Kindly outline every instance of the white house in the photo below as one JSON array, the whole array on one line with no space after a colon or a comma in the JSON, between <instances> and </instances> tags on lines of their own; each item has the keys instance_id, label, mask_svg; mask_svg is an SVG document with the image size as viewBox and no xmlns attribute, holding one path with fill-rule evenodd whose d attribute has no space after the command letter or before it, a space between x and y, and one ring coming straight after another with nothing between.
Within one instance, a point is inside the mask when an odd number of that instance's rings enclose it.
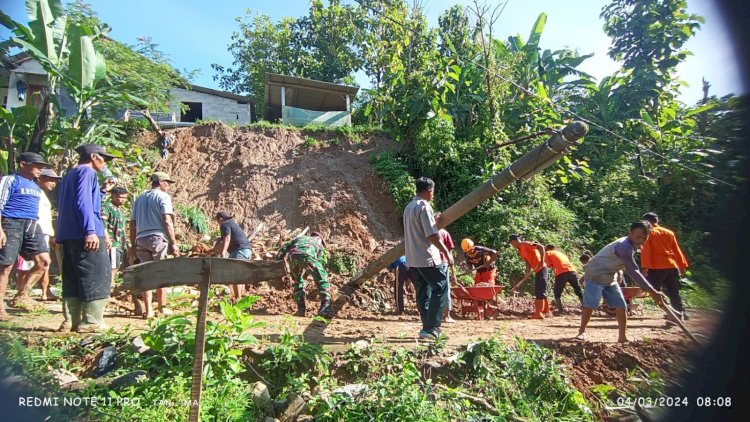
<instances>
[{"instance_id":1,"label":"white house","mask_svg":"<svg viewBox=\"0 0 750 422\"><path fill-rule=\"evenodd\" d=\"M188 85L189 89L181 88L173 88L171 92L173 100L169 105L170 113L157 113L158 120L162 122L182 122L187 124L202 120L217 120L225 123L246 124L256 120L254 101L249 97L212 89L196 85ZM41 93L48 85L47 74L38 61L31 58L26 52L9 57L3 57L0 69L0 96L3 100L2 105L9 109L25 105L41 106ZM61 95L61 103L65 111L66 105L70 100Z\"/></svg>"}]
</instances>

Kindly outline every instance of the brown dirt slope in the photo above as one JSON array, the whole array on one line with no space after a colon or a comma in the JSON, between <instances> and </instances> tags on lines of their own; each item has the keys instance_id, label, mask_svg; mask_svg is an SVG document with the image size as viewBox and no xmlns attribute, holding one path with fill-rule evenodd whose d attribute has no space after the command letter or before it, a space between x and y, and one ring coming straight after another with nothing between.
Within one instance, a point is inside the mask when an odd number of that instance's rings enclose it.
<instances>
[{"instance_id":1,"label":"brown dirt slope","mask_svg":"<svg viewBox=\"0 0 750 422\"><path fill-rule=\"evenodd\" d=\"M319 231L327 237L332 249L355 250L362 258L370 258L382 242L396 241L401 235L400 216L384 186L385 182L374 172L368 161L369 154L387 149L390 140L382 136L374 136L359 143L343 142L336 146L321 142L320 147L304 147L304 137L300 132L279 128L266 129L233 128L219 124L210 124L172 132L175 139L174 151L162 166L177 182L172 193L176 203L196 204L210 217L220 210L227 210L234 214L236 220L248 233L262 221L265 225L264 236L282 236L292 230L310 226L310 231Z\"/></svg>"}]
</instances>

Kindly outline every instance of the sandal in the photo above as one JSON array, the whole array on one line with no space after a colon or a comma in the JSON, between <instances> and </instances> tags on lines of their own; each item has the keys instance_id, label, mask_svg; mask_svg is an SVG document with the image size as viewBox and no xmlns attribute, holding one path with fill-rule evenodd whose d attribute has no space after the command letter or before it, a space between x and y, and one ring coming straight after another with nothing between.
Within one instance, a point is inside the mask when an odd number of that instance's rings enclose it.
<instances>
[{"instance_id":1,"label":"sandal","mask_svg":"<svg viewBox=\"0 0 750 422\"><path fill-rule=\"evenodd\" d=\"M574 340L579 341L586 341L586 335L585 333L581 333L574 337Z\"/></svg>"}]
</instances>

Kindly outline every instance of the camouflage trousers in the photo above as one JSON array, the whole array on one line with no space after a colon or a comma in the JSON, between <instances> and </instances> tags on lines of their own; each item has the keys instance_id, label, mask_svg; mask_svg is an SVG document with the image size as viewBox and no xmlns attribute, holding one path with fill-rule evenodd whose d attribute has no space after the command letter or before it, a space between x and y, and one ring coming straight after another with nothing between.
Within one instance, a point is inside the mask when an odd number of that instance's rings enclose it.
<instances>
[{"instance_id":1,"label":"camouflage trousers","mask_svg":"<svg viewBox=\"0 0 750 422\"><path fill-rule=\"evenodd\" d=\"M327 272L319 261L305 255L292 255L289 260L290 274L294 283L294 299L298 302L304 298L306 282L305 279L309 273L318 285L320 295L322 300L330 300L331 296L329 291L330 285Z\"/></svg>"}]
</instances>

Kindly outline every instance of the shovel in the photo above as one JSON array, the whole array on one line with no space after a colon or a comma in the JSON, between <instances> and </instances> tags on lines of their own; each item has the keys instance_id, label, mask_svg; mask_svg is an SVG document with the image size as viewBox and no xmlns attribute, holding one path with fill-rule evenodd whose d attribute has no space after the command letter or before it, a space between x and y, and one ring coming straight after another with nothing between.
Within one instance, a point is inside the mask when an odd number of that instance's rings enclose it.
<instances>
[{"instance_id":1,"label":"shovel","mask_svg":"<svg viewBox=\"0 0 750 422\"><path fill-rule=\"evenodd\" d=\"M658 293L663 297L659 305L672 319L682 330L691 340L697 344L700 344L694 335L688 330L680 319L676 315L674 310L665 302L665 297L663 293Z\"/></svg>"}]
</instances>

